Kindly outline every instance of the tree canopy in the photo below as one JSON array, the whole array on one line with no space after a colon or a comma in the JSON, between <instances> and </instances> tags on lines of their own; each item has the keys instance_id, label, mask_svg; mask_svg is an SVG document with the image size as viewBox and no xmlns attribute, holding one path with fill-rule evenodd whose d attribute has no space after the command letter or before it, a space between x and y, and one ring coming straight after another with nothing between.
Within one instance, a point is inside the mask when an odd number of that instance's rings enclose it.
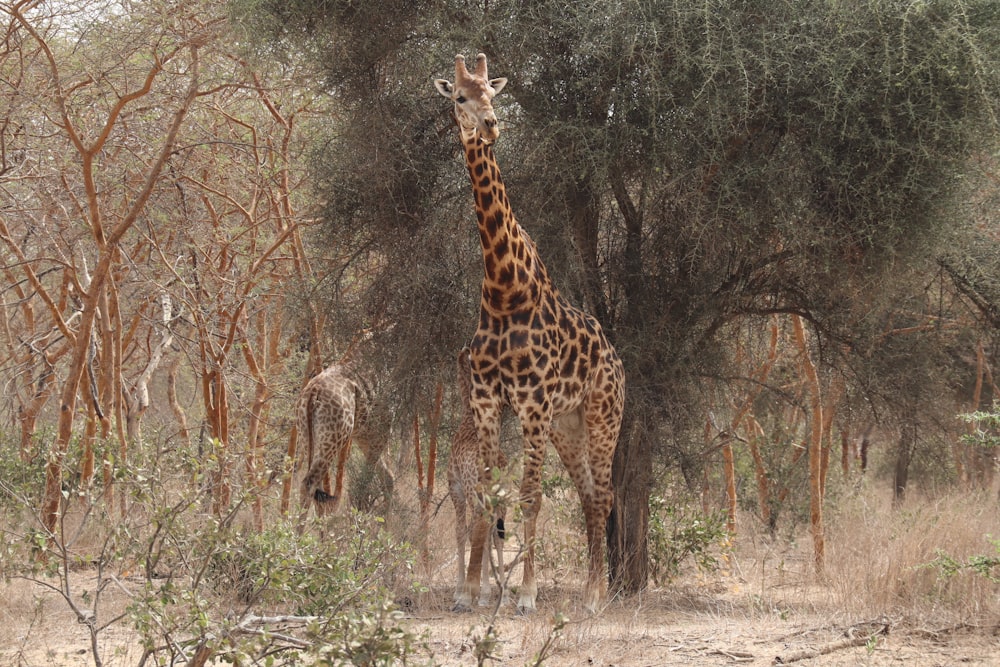
<instances>
[{"instance_id":1,"label":"tree canopy","mask_svg":"<svg viewBox=\"0 0 1000 667\"><path fill-rule=\"evenodd\" d=\"M496 104L504 127L496 149L516 214L535 239L559 288L599 317L627 364L629 416L618 453L631 461L619 484L648 486L651 460L672 461L693 481L706 457L701 432L706 413L725 412L733 392L749 391L755 381L745 366L747 350L765 347L770 316L801 316L810 329L825 391L844 386L845 420L936 424L942 433L957 401L969 398L976 339L993 359L997 300L993 267L997 241L995 209L983 203L995 191L1000 70L1000 6L990 0L809 0L805 2L638 0L583 2L392 3L388 6L342 2L246 0L235 5L244 23L271 36L267 44L292 58L304 52L322 64L331 91L348 112L319 158L327 207L325 240L355 248L341 275L362 260L372 280L354 308L337 304L347 323L392 324L383 354L389 365L412 370L414 354L423 363L442 361L472 330L479 273L467 186L443 108L428 81L448 74L454 53L487 53L491 73L511 80ZM809 408L774 385L765 394L779 404ZM912 446L901 441L899 460L908 464ZM348 293L343 280L330 293Z\"/></svg>"},{"instance_id":2,"label":"tree canopy","mask_svg":"<svg viewBox=\"0 0 1000 667\"><path fill-rule=\"evenodd\" d=\"M519 218L536 239L561 288L598 315L626 355L635 400L650 392L653 410L700 376L725 375L727 342L719 334L736 318L788 311L803 314L828 344L852 344L862 320L900 304L895 289L908 290L948 251L981 238L967 201L995 150L1000 12L993 2L724 2L673 2L404 3L386 8L334 2L236 3L247 23L269 31L289 56L306 50L323 64L331 90L349 111L321 155L330 242L378 253L376 297L358 301L386 312L426 299L425 317L390 317L399 340L438 341L441 352L463 341L478 275L464 174L455 161L443 108L432 96L428 79L446 74L454 53L485 51L495 72L512 80L497 104L505 129L497 149Z\"/></svg>"}]
</instances>

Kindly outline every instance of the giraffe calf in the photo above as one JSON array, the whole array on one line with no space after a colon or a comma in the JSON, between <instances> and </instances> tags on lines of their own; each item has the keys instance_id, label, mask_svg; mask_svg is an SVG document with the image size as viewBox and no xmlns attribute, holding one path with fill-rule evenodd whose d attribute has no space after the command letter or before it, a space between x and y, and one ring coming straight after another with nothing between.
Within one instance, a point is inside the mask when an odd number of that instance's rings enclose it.
<instances>
[{"instance_id":1,"label":"giraffe calf","mask_svg":"<svg viewBox=\"0 0 1000 667\"><path fill-rule=\"evenodd\" d=\"M458 388L461 399L462 413L460 424L453 438L447 473L449 495L454 505L457 570L455 598L458 603L466 577L466 545L470 542L471 524L483 510L475 491L480 479L480 465L479 438L470 404L471 386L471 371L469 363L469 348L463 348L458 356ZM504 569L503 549L505 533L503 507L497 507L495 514L495 521L490 532L497 556L497 572L502 580ZM489 578L492 571L489 549L483 549L481 573L482 583L480 590L479 605L489 604L490 588ZM502 452L499 465L505 469L507 461ZM502 600L506 598L506 592L501 585Z\"/></svg>"}]
</instances>

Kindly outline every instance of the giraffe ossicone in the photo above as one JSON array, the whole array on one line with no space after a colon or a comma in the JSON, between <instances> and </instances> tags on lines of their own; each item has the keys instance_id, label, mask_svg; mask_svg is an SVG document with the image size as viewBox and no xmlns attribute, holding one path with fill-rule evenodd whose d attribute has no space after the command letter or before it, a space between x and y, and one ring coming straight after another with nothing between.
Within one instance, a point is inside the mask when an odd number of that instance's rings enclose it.
<instances>
[{"instance_id":1,"label":"giraffe ossicone","mask_svg":"<svg viewBox=\"0 0 1000 667\"><path fill-rule=\"evenodd\" d=\"M595 612L606 598L605 528L612 504L611 468L623 417L625 378L622 363L597 320L570 304L554 286L533 241L515 219L492 148L500 132L491 100L508 82L503 78L489 79L485 54L478 54L474 70L470 73L461 54L455 58L455 81L434 80L437 91L452 101L474 196L484 268L478 328L469 347L472 387L470 402L480 440L480 494L490 487L489 471L497 469L500 461L499 433L502 409L509 405L520 421L524 442L523 471L519 499L524 519L523 581L519 591L518 610L527 613L536 609L535 545L537 517L541 501L542 464L551 441L576 488L585 516L589 566L583 601L587 609ZM481 563L488 523L481 517L473 526L469 567L455 608L468 608L479 592Z\"/></svg>"}]
</instances>

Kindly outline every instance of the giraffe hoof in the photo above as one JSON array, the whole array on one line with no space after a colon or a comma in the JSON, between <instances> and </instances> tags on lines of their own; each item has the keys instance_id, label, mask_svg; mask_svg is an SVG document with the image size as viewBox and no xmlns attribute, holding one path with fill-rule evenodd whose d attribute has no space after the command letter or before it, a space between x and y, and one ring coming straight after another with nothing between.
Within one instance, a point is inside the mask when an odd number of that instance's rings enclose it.
<instances>
[{"instance_id":1,"label":"giraffe hoof","mask_svg":"<svg viewBox=\"0 0 1000 667\"><path fill-rule=\"evenodd\" d=\"M525 590L522 589L521 593L518 598L517 609L517 615L526 616L533 614L536 610L536 598L534 594L530 594Z\"/></svg>"},{"instance_id":2,"label":"giraffe hoof","mask_svg":"<svg viewBox=\"0 0 1000 667\"><path fill-rule=\"evenodd\" d=\"M468 613L472 611L472 609L469 605L462 602L455 602L452 608L452 612L457 613Z\"/></svg>"}]
</instances>

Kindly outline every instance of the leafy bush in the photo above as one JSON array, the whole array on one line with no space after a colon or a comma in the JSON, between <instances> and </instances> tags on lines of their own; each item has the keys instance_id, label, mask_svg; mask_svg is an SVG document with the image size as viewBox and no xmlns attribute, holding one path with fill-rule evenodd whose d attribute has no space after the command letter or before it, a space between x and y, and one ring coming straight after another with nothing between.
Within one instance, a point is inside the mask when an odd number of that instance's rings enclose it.
<instances>
[{"instance_id":1,"label":"leafy bush","mask_svg":"<svg viewBox=\"0 0 1000 667\"><path fill-rule=\"evenodd\" d=\"M959 415L959 419L975 427L973 432L962 435L962 440L965 444L980 447L986 450L1000 450L1000 403L995 402L990 411L979 411Z\"/></svg>"},{"instance_id":2,"label":"leafy bush","mask_svg":"<svg viewBox=\"0 0 1000 667\"><path fill-rule=\"evenodd\" d=\"M0 507L6 510L15 508L27 500L36 498L44 487L45 475L45 456L36 455L27 461L22 460L19 444L12 435L0 431ZM45 432L35 437L39 441L55 435Z\"/></svg>"},{"instance_id":3,"label":"leafy bush","mask_svg":"<svg viewBox=\"0 0 1000 667\"><path fill-rule=\"evenodd\" d=\"M939 578L946 581L964 572L971 573L984 578L995 584L1000 584L1000 540L988 539L994 549L994 554L983 554L971 556L964 560L954 558L941 549L937 549L937 557L921 567L938 569Z\"/></svg>"},{"instance_id":4,"label":"leafy bush","mask_svg":"<svg viewBox=\"0 0 1000 667\"><path fill-rule=\"evenodd\" d=\"M683 505L674 505L662 496L653 494L650 498L649 541L650 573L657 585L670 581L679 574L682 565L689 557L701 571L714 571L719 566L719 547L728 542L724 512L707 515L688 509Z\"/></svg>"},{"instance_id":5,"label":"leafy bush","mask_svg":"<svg viewBox=\"0 0 1000 667\"><path fill-rule=\"evenodd\" d=\"M234 534L210 554L212 579L216 589L236 592L242 601L284 606L301 615L327 614L342 608L377 607L387 599L392 599L395 590L412 581L413 550L410 545L398 542L382 528L383 519L354 512L337 524L342 531L320 539L313 530L298 536L290 524L282 522L265 529L262 533Z\"/></svg>"},{"instance_id":6,"label":"leafy bush","mask_svg":"<svg viewBox=\"0 0 1000 667\"><path fill-rule=\"evenodd\" d=\"M130 624L136 629L142 664L223 663L398 665L412 663L418 652L425 653L417 636L401 625L395 599L408 598L417 584L412 573L414 550L391 535L381 518L356 513L311 525L301 535L285 517L270 517L261 533L245 527L257 487L235 497L229 513L217 516L205 512L206 494L197 481L213 471L211 457L198 460L176 455L147 457L142 464L119 465L115 494L129 510L123 514L95 489L78 494L71 484L64 487L64 504L54 535L31 527L39 524L32 491L44 485L44 463L19 461L16 448L4 448L0 468L0 552L4 557L0 575L25 579L60 597L89 630L95 661L100 664L101 637L112 625Z\"/></svg>"},{"instance_id":7,"label":"leafy bush","mask_svg":"<svg viewBox=\"0 0 1000 667\"><path fill-rule=\"evenodd\" d=\"M172 659L195 646L210 651L216 660L240 662L249 657L280 654L293 661L306 656L326 664L388 665L405 664L417 648L417 638L399 626L399 616L394 607L395 590L402 586L415 586L411 574L413 551L409 545L397 543L382 527L382 519L356 514L337 520L337 532L320 538L312 529L301 535L288 523L281 520L259 534L235 529L225 521L196 525L188 534L185 525L173 523L173 538L165 540L160 562L172 571L165 576L147 576L145 588L129 607L129 616L142 637L148 653L170 653ZM187 644L177 648L163 642L164 636L188 637Z\"/></svg>"}]
</instances>

